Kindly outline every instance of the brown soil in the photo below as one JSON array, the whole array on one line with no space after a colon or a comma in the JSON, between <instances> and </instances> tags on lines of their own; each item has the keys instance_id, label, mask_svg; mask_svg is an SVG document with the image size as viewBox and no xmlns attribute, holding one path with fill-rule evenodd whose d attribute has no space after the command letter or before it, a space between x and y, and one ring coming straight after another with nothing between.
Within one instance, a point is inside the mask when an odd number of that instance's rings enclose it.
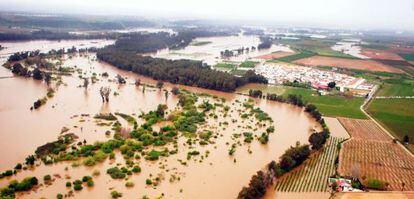
<instances>
[{"instance_id":1,"label":"brown soil","mask_svg":"<svg viewBox=\"0 0 414 199\"><path fill-rule=\"evenodd\" d=\"M330 66L343 68L363 70L378 71L396 73L405 73L401 70L375 61L369 60L350 59L342 58L328 57L320 56L312 56L314 57L305 58L294 61L294 63L309 66Z\"/></svg>"},{"instance_id":2,"label":"brown soil","mask_svg":"<svg viewBox=\"0 0 414 199\"><path fill-rule=\"evenodd\" d=\"M405 150L399 145L393 142L391 138L373 122L369 120L339 118L340 121L349 132L352 138L344 143L340 154L338 172L344 176L364 178L368 179L371 178L378 179L386 182L390 185L385 189L390 190L398 191L402 190L402 183L405 183L404 191L414 191L414 182L411 177L414 176L414 157Z\"/></svg>"},{"instance_id":3,"label":"brown soil","mask_svg":"<svg viewBox=\"0 0 414 199\"><path fill-rule=\"evenodd\" d=\"M364 49L361 54L365 56L369 57L373 59L388 60L404 60L404 59L400 57L400 56L392 52L389 52L381 50L371 49Z\"/></svg>"},{"instance_id":4,"label":"brown soil","mask_svg":"<svg viewBox=\"0 0 414 199\"><path fill-rule=\"evenodd\" d=\"M392 141L390 136L376 125L373 121L369 120L361 119L337 118L351 136L352 138L359 139L370 140L383 141L387 142Z\"/></svg>"},{"instance_id":5,"label":"brown soil","mask_svg":"<svg viewBox=\"0 0 414 199\"><path fill-rule=\"evenodd\" d=\"M414 53L414 49L413 47L405 46L393 45L391 45L389 46L391 51L397 53Z\"/></svg>"}]
</instances>

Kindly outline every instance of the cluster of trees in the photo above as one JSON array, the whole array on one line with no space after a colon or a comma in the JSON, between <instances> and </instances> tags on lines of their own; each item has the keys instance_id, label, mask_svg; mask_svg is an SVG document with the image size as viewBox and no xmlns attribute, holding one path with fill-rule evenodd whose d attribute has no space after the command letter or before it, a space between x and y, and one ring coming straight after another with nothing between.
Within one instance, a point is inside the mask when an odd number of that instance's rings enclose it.
<instances>
[{"instance_id":1,"label":"cluster of trees","mask_svg":"<svg viewBox=\"0 0 414 199\"><path fill-rule=\"evenodd\" d=\"M306 103L302 98L302 96L301 95L293 94L288 94L287 98L281 95L273 94L267 94L265 98L269 100L281 102L288 103L301 107L303 107Z\"/></svg>"},{"instance_id":2,"label":"cluster of trees","mask_svg":"<svg viewBox=\"0 0 414 199\"><path fill-rule=\"evenodd\" d=\"M312 149L317 150L321 149L326 142L330 135L329 130L326 128L325 128L320 132L316 132L312 133L308 140L311 145L312 145Z\"/></svg>"},{"instance_id":3,"label":"cluster of trees","mask_svg":"<svg viewBox=\"0 0 414 199\"><path fill-rule=\"evenodd\" d=\"M121 69L127 70L139 74L151 77L157 80L167 81L176 84L180 84L228 92L234 91L238 87L248 83L267 83L267 81L262 75L256 75L253 71L249 71L242 77L236 77L230 74L224 72L213 70L208 66L203 65L202 62L187 60L169 60L138 55L133 51L124 50L111 46L112 47L107 47L98 51L97 55L98 59L109 63Z\"/></svg>"},{"instance_id":4,"label":"cluster of trees","mask_svg":"<svg viewBox=\"0 0 414 199\"><path fill-rule=\"evenodd\" d=\"M271 47L273 43L273 42L272 38L268 37L260 37L261 42L258 46L259 51L261 49L267 49Z\"/></svg>"},{"instance_id":5,"label":"cluster of trees","mask_svg":"<svg viewBox=\"0 0 414 199\"><path fill-rule=\"evenodd\" d=\"M17 63L13 65L11 69L13 74L26 77L32 77L37 80L42 80L44 79L47 83L51 80L51 76L49 73L45 73L41 71L38 67L34 68L34 70L30 71L20 63Z\"/></svg>"},{"instance_id":6,"label":"cluster of trees","mask_svg":"<svg viewBox=\"0 0 414 199\"><path fill-rule=\"evenodd\" d=\"M255 51L257 47L253 46L250 47L252 48L246 47L243 46L243 47L233 50L229 50L227 49L223 51L220 52L221 57L225 57L226 58L239 55L246 53L249 53L251 51ZM237 52L237 54L234 53Z\"/></svg>"},{"instance_id":7,"label":"cluster of trees","mask_svg":"<svg viewBox=\"0 0 414 199\"><path fill-rule=\"evenodd\" d=\"M264 93L260 90L254 90L250 89L249 92L249 94L248 95L255 98L262 98L263 94Z\"/></svg>"},{"instance_id":8,"label":"cluster of trees","mask_svg":"<svg viewBox=\"0 0 414 199\"><path fill-rule=\"evenodd\" d=\"M283 85L288 86L302 88L311 88L311 86L310 82L307 82L303 83L296 80L295 80L292 82L289 81L283 82Z\"/></svg>"},{"instance_id":9,"label":"cluster of trees","mask_svg":"<svg viewBox=\"0 0 414 199\"><path fill-rule=\"evenodd\" d=\"M35 177L28 177L19 182L16 180L11 181L7 186L0 189L0 198L14 198L16 197L15 193L18 192L23 191L27 191L31 189L35 186L38 185L38 179Z\"/></svg>"},{"instance_id":10,"label":"cluster of trees","mask_svg":"<svg viewBox=\"0 0 414 199\"><path fill-rule=\"evenodd\" d=\"M269 163L266 170L257 172L251 179L248 187L243 187L238 196L239 199L258 199L263 197L266 192L266 188L272 184L274 179L281 176L285 173L293 169L301 164L309 157L310 153L309 145L301 145L297 142L296 146L292 147L286 150L284 154L280 158L278 164L274 161Z\"/></svg>"},{"instance_id":11,"label":"cluster of trees","mask_svg":"<svg viewBox=\"0 0 414 199\"><path fill-rule=\"evenodd\" d=\"M9 56L8 61L11 62L20 61L25 59L29 57L34 57L39 55L40 53L40 51L38 50L34 51L30 51L20 52L13 53L13 54Z\"/></svg>"}]
</instances>

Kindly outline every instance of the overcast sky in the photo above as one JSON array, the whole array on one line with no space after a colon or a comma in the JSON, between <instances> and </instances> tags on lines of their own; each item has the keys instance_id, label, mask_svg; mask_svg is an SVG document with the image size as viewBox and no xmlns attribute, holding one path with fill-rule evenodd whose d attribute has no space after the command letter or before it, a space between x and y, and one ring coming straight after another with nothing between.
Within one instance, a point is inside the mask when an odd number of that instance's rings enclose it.
<instances>
[{"instance_id":1,"label":"overcast sky","mask_svg":"<svg viewBox=\"0 0 414 199\"><path fill-rule=\"evenodd\" d=\"M254 21L262 21L271 22L277 25L308 26L316 26L336 28L378 28L414 30L414 0L0 0L0 10L28 11L83 14L88 13L92 14L127 15L131 15L155 17L169 17L183 19L199 18L210 19L234 19Z\"/></svg>"}]
</instances>

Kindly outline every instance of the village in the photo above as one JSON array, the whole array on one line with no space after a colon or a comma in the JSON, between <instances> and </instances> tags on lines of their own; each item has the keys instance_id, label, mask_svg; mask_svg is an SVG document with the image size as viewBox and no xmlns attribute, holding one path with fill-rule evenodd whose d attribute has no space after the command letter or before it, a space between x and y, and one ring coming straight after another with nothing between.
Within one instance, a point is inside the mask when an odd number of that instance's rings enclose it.
<instances>
[{"instance_id":1,"label":"village","mask_svg":"<svg viewBox=\"0 0 414 199\"><path fill-rule=\"evenodd\" d=\"M364 96L370 93L374 89L375 85L368 82L362 78L358 78L336 72L334 67L332 70L322 70L315 68L283 63L262 62L255 67L255 72L267 78L270 84L274 84L279 85L289 82L309 83L312 88L319 90L322 95L326 92L323 91L329 89L328 83L335 82L336 86L339 90L341 92L349 91L353 94L357 96Z\"/></svg>"}]
</instances>

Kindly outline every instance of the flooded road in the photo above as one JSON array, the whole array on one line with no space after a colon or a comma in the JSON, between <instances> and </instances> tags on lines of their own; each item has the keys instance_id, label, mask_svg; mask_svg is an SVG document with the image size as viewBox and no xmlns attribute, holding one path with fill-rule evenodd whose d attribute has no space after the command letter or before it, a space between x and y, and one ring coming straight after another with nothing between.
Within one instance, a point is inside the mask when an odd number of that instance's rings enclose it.
<instances>
[{"instance_id":1,"label":"flooded road","mask_svg":"<svg viewBox=\"0 0 414 199\"><path fill-rule=\"evenodd\" d=\"M180 163L178 159L186 159L188 148L184 147L185 137L178 140L179 150L178 154L153 162L139 160L142 170L140 174L130 176L128 180L135 183L134 188L127 188L124 180L114 180L105 173L107 169L125 161L118 152L115 160L108 160L91 168L82 166L72 167L72 162L38 166L35 170L20 171L13 179L22 179L28 176L35 176L41 180L45 174L55 174L53 185L41 186L37 191L23 194L21 198L55 198L57 193L66 193L70 190L65 187L66 181L72 181L86 175L92 175L93 170L99 170L101 174L94 179L95 186L75 193L75 198L110 198L110 191L115 190L123 193L123 198L136 198L146 195L152 197L163 195L167 198L235 198L243 186L247 185L252 175L271 161L276 159L289 147L297 142L306 143L312 128L318 128L317 124L299 108L286 104L256 99L254 104L270 115L274 122L275 132L270 135L268 144L263 145L256 141L249 144L242 143L232 157L228 156L229 144L234 142L231 136L235 133L243 133L244 126L255 126L252 121L241 121L238 114L242 102L247 101L247 97L231 93L226 93L184 86L177 86L192 92L209 94L225 98L227 103L231 108L231 117L219 116L218 120L209 119L206 126L202 127L212 129L219 135L214 144L197 147L201 154L210 153L204 160L197 158L189 160L187 166ZM137 87L133 84L137 78L143 83L155 84L154 80L121 70L96 60L95 53L65 59L64 66L82 68L82 77L90 77L97 73L98 82L90 84L87 89L81 87L83 80L75 73L71 76L62 77L63 84L55 88L55 96L49 99L45 105L36 110L28 110L35 100L46 95L48 87L45 83L28 78L17 77L0 80L0 147L0 171L13 168L18 162L23 162L26 156L32 154L37 147L48 142L56 140L64 126L80 137L80 141L85 140L89 143L110 138L104 134L111 127L105 126L98 126L92 117L99 112L120 112L135 116L155 109L159 104L166 103L170 110L177 106L178 99L171 94L166 98L163 90L147 87L143 93L143 86ZM99 92L100 86L110 86L118 95L111 94L109 104L103 104ZM164 180L155 188L145 185L145 179L158 176ZM119 85L113 81L118 73L126 78L127 84ZM7 184L11 178L2 178L0 182L0 186ZM164 89L169 90L175 86L165 82ZM220 126L222 121L229 121L229 126L224 128ZM12 75L6 68L1 68L2 74ZM180 181L169 181L173 176L180 176ZM99 76L106 71L110 77ZM240 121L236 123L230 122L234 118ZM261 132L264 128L258 128L257 133ZM250 155L247 150L253 151Z\"/></svg>"}]
</instances>

